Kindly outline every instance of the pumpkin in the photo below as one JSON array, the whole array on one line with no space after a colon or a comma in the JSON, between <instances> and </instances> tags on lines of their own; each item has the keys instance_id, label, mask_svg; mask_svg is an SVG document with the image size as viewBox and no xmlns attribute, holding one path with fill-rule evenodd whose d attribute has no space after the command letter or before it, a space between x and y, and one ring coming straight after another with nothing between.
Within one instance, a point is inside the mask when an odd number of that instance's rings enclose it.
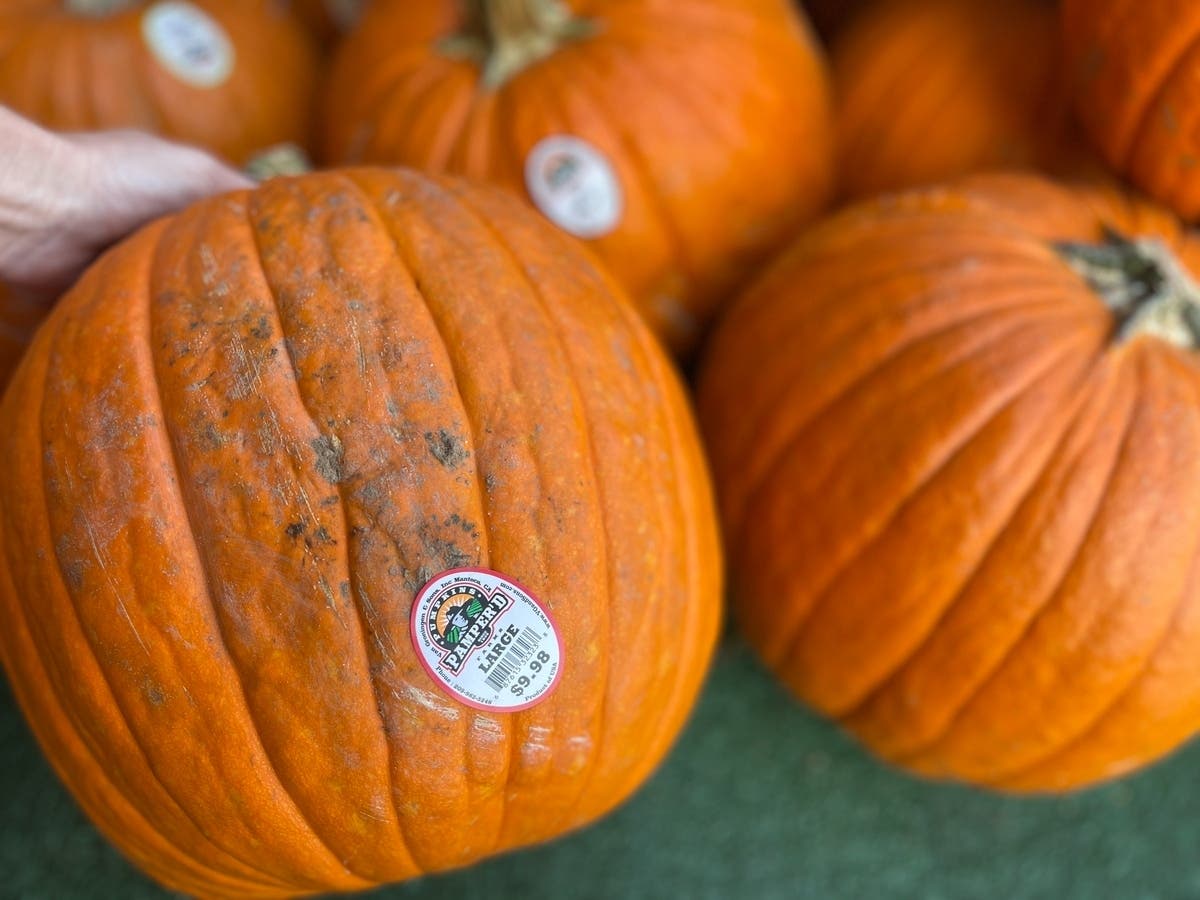
<instances>
[{"instance_id":1,"label":"pumpkin","mask_svg":"<svg viewBox=\"0 0 1200 900\"><path fill-rule=\"evenodd\" d=\"M164 886L201 896L272 897L361 888L457 866L555 836L597 818L632 792L662 758L693 703L717 637L721 560L708 481L687 403L668 361L619 289L575 244L503 193L393 170L362 169L271 180L256 190L209 200L149 226L104 255L62 300L35 338L0 407L8 474L0 486L0 648L16 697L56 770L103 832ZM528 710L471 708L435 680L410 637L410 611L424 582L460 567L491 568L534 594L551 618L562 649L557 685Z\"/></svg>"},{"instance_id":2,"label":"pumpkin","mask_svg":"<svg viewBox=\"0 0 1200 900\"><path fill-rule=\"evenodd\" d=\"M1195 173L1200 159L1200 136L1197 132L1200 110L1196 89L1200 63L1200 7L1186 0L1063 0L1062 23L1077 115L1097 150L1111 166L1189 221L1200 219L1200 182Z\"/></svg>"},{"instance_id":3,"label":"pumpkin","mask_svg":"<svg viewBox=\"0 0 1200 900\"><path fill-rule=\"evenodd\" d=\"M1072 136L1067 93L1061 71L1056 12L1041 0L1006 0L982 3L974 0L885 0L864 10L837 39L831 55L836 97L836 128L842 193L851 198L928 183L988 168L1028 168L1071 169L1078 153Z\"/></svg>"},{"instance_id":4,"label":"pumpkin","mask_svg":"<svg viewBox=\"0 0 1200 900\"><path fill-rule=\"evenodd\" d=\"M316 50L298 23L278 3L256 0L0 0L0 102L54 130L102 130L125 127L142 129L207 148L239 164L266 147L285 142L308 144L312 98L316 84Z\"/></svg>"},{"instance_id":5,"label":"pumpkin","mask_svg":"<svg viewBox=\"0 0 1200 900\"><path fill-rule=\"evenodd\" d=\"M838 34L859 12L862 8L870 4L866 0L805 0L803 6L818 33L827 39Z\"/></svg>"},{"instance_id":6,"label":"pumpkin","mask_svg":"<svg viewBox=\"0 0 1200 900\"><path fill-rule=\"evenodd\" d=\"M715 334L700 377L699 407L720 497L737 617L754 648L797 696L840 722L886 760L931 777L960 780L1016 792L1073 789L1136 769L1180 745L1200 728L1200 321L1195 273L1200 272L1200 239L1166 211L1109 187L1071 188L1031 175L987 176L856 206L808 233L734 305Z\"/></svg>"},{"instance_id":7,"label":"pumpkin","mask_svg":"<svg viewBox=\"0 0 1200 900\"><path fill-rule=\"evenodd\" d=\"M832 154L825 66L805 23L785 0L581 0L568 6L558 0L434 0L417 5L401 0L380 0L369 7L359 28L344 41L333 63L322 133L328 161L396 163L487 180L523 194L561 228L587 241L625 285L657 333L679 352L687 352L721 299L802 222L823 206L832 183Z\"/></svg>"}]
</instances>

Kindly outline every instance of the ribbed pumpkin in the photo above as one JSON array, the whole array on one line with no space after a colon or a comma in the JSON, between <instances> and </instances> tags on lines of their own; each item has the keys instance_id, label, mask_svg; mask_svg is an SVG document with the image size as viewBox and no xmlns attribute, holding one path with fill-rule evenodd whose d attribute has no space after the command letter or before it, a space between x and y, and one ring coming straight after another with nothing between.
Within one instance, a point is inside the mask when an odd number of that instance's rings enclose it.
<instances>
[{"instance_id":1,"label":"ribbed pumpkin","mask_svg":"<svg viewBox=\"0 0 1200 900\"><path fill-rule=\"evenodd\" d=\"M722 505L737 616L754 647L795 693L848 728L885 759L924 774L1019 791L1067 790L1129 772L1177 747L1200 728L1200 293L1188 273L1200 272L1200 241L1168 213L1111 189L1073 190L1032 176L983 177L855 207L809 233L730 310L707 353L698 400Z\"/></svg>"},{"instance_id":2,"label":"ribbed pumpkin","mask_svg":"<svg viewBox=\"0 0 1200 900\"><path fill-rule=\"evenodd\" d=\"M678 351L688 349L717 304L766 255L823 205L832 184L832 143L824 65L807 27L787 0L583 0L568 5L557 0L379 1L371 4L361 25L342 45L331 74L323 133L328 160L397 163L466 175L500 184L528 197L567 231L588 240L635 297L656 332Z\"/></svg>"},{"instance_id":3,"label":"ribbed pumpkin","mask_svg":"<svg viewBox=\"0 0 1200 900\"><path fill-rule=\"evenodd\" d=\"M280 142L308 144L317 71L316 51L309 37L280 3L261 0L0 0L0 103L56 130L98 130L127 127L142 129L208 148L235 162L244 163L257 152Z\"/></svg>"},{"instance_id":4,"label":"ribbed pumpkin","mask_svg":"<svg viewBox=\"0 0 1200 900\"><path fill-rule=\"evenodd\" d=\"M1063 0L1062 9L1063 26L1077 114L1096 147L1110 165L1188 220L1200 219L1200 6L1191 0Z\"/></svg>"},{"instance_id":5,"label":"ribbed pumpkin","mask_svg":"<svg viewBox=\"0 0 1200 900\"><path fill-rule=\"evenodd\" d=\"M449 868L555 836L597 818L628 795L660 761L694 701L716 637L720 598L718 545L708 483L686 402L666 358L611 279L574 245L506 195L394 171L367 169L273 180L256 191L217 198L150 226L105 255L63 299L35 339L0 408L8 475L0 484L0 645L13 688L45 752L90 816L125 853L166 886L203 896L271 897L360 888ZM533 590L553 615L564 650L559 684L541 704L516 714L474 710L446 694L419 663L408 630L414 596L431 575L465 566L486 566Z\"/></svg>"},{"instance_id":6,"label":"ribbed pumpkin","mask_svg":"<svg viewBox=\"0 0 1200 900\"><path fill-rule=\"evenodd\" d=\"M1064 168L1077 152L1070 136L1069 101L1061 71L1057 16L1050 5L1039 0L883 0L859 15L833 45L832 60L837 107L837 133L841 186L845 196L856 198L887 190L921 185L989 168L1037 167Z\"/></svg>"}]
</instances>

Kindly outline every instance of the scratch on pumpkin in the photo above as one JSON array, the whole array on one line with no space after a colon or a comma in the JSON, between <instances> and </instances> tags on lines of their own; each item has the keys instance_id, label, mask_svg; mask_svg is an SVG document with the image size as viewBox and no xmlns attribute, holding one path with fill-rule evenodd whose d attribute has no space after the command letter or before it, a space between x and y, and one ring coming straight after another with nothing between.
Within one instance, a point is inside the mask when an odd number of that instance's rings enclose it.
<instances>
[{"instance_id":1,"label":"scratch on pumpkin","mask_svg":"<svg viewBox=\"0 0 1200 900\"><path fill-rule=\"evenodd\" d=\"M84 525L97 561L116 598L117 605L120 613L129 626L139 644L149 658L150 652L136 627L129 613L116 582L109 569L110 563L105 552L100 547L91 520L84 519Z\"/></svg>"}]
</instances>

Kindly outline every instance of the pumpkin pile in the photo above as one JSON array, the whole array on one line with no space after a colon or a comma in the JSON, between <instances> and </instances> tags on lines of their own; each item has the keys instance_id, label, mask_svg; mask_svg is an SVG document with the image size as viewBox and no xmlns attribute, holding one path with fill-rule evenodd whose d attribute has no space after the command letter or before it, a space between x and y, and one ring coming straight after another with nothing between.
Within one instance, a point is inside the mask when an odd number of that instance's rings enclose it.
<instances>
[{"instance_id":1,"label":"pumpkin pile","mask_svg":"<svg viewBox=\"0 0 1200 900\"><path fill-rule=\"evenodd\" d=\"M797 4L782 0L408 0L339 3L263 0L0 0L0 101L56 129L136 127L200 143L238 165L280 141L307 148L322 168L207 201L147 226L102 255L39 327L0 403L0 617L0 658L38 740L87 813L124 853L165 886L203 897L277 897L372 888L546 840L595 820L630 795L664 757L694 704L716 643L726 560L737 629L792 692L889 762L922 775L1016 792L1073 790L1130 772L1166 755L1200 731L1200 278L1197 10L1183 0L883 0L815 5L829 57ZM15 362L43 311L0 292L1 360ZM677 363L694 375L696 422Z\"/></svg>"}]
</instances>

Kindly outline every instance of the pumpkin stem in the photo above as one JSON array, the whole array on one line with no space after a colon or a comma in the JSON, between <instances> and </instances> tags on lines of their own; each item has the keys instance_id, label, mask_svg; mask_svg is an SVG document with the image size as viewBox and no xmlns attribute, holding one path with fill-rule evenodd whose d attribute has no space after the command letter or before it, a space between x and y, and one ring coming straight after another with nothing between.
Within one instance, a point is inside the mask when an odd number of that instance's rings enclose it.
<instances>
[{"instance_id":1,"label":"pumpkin stem","mask_svg":"<svg viewBox=\"0 0 1200 900\"><path fill-rule=\"evenodd\" d=\"M301 175L313 171L313 166L303 149L294 144L284 143L269 148L254 156L245 166L245 173L257 181L262 182L275 177Z\"/></svg>"},{"instance_id":2,"label":"pumpkin stem","mask_svg":"<svg viewBox=\"0 0 1200 900\"><path fill-rule=\"evenodd\" d=\"M69 14L83 17L100 18L115 14L136 5L136 0L63 0L65 9Z\"/></svg>"},{"instance_id":3,"label":"pumpkin stem","mask_svg":"<svg viewBox=\"0 0 1200 900\"><path fill-rule=\"evenodd\" d=\"M1106 227L1103 243L1060 242L1054 246L1060 256L1082 276L1112 311L1115 322L1113 341L1123 342L1142 334L1153 335L1185 349L1200 349L1200 288L1167 247L1157 239L1132 240Z\"/></svg>"},{"instance_id":4,"label":"pumpkin stem","mask_svg":"<svg viewBox=\"0 0 1200 900\"><path fill-rule=\"evenodd\" d=\"M562 0L466 0L466 23L462 31L442 41L440 47L442 53L450 57L470 59L481 66L483 84L489 88L498 88L525 68L550 55L565 43L585 38L595 33L596 22L576 17Z\"/></svg>"}]
</instances>

